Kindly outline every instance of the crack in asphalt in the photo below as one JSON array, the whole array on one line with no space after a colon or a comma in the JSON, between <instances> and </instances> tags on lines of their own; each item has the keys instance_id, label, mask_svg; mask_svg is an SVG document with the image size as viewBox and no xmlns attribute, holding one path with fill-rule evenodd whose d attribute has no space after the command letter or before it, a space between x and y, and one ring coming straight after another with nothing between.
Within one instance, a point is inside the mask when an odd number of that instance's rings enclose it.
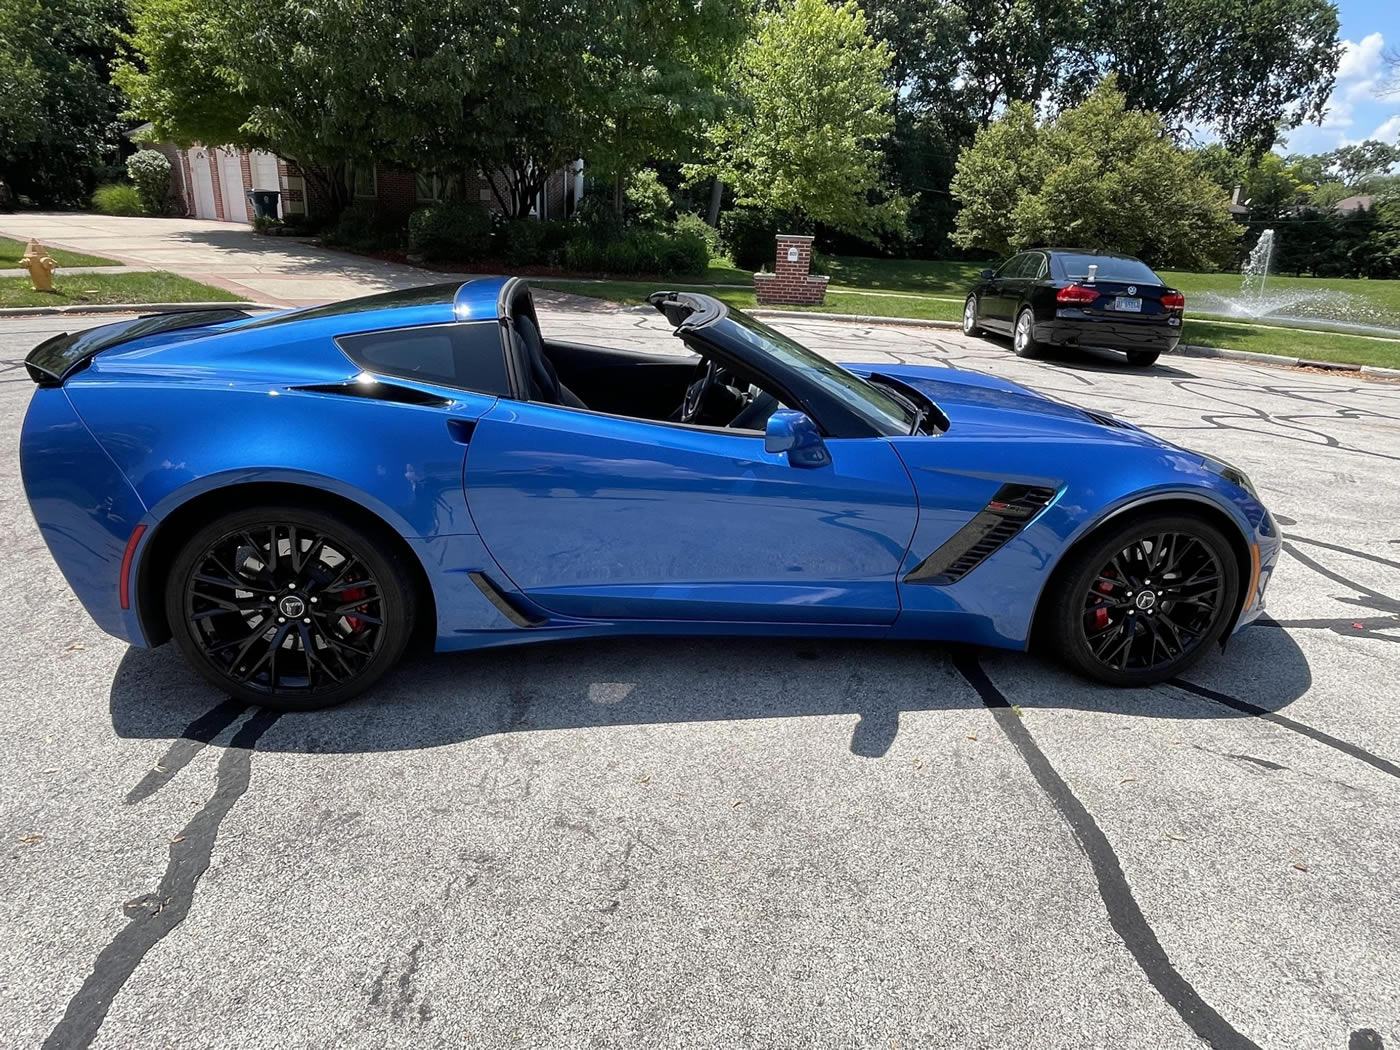
<instances>
[{"instance_id":1,"label":"crack in asphalt","mask_svg":"<svg viewBox=\"0 0 1400 1050\"><path fill-rule=\"evenodd\" d=\"M1389 775L1400 778L1400 766L1347 741L1342 740L1313 727L1248 702L1178 678L1172 678L1169 684L1202 698L1216 702L1240 712L1258 717L1316 741L1363 762Z\"/></svg>"},{"instance_id":2,"label":"crack in asphalt","mask_svg":"<svg viewBox=\"0 0 1400 1050\"><path fill-rule=\"evenodd\" d=\"M99 954L88 977L70 1001L63 1016L43 1044L43 1050L83 1050L92 1044L115 998L150 949L188 917L197 884L209 866L220 825L250 784L252 750L260 738L280 717L279 713L260 708L241 725L219 759L215 789L209 801L192 817L180 834L171 840L169 864L156 891L128 903L126 911L130 921ZM221 705L205 716L211 726L225 705Z\"/></svg>"},{"instance_id":3,"label":"crack in asphalt","mask_svg":"<svg viewBox=\"0 0 1400 1050\"><path fill-rule=\"evenodd\" d=\"M166 753L127 795L124 801L128 806L151 796L172 779L206 746L221 732L234 722L247 709L243 704L230 698L191 722L180 737L172 743Z\"/></svg>"},{"instance_id":4,"label":"crack in asphalt","mask_svg":"<svg viewBox=\"0 0 1400 1050\"><path fill-rule=\"evenodd\" d=\"M1106 836L1036 743L1028 728L973 655L959 652L953 665L975 690L1059 814L1064 819L1090 863L1111 925L1151 984L1197 1036L1218 1050L1260 1050L1259 1046L1228 1023L1174 967L1136 901L1116 855Z\"/></svg>"}]
</instances>

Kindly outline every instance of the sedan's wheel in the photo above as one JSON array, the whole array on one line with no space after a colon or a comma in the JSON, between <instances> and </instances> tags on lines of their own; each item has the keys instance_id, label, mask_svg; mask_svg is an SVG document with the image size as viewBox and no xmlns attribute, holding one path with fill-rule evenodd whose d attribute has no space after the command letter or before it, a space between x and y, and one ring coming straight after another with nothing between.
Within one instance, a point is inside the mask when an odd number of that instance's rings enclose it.
<instances>
[{"instance_id":1,"label":"sedan's wheel","mask_svg":"<svg viewBox=\"0 0 1400 1050\"><path fill-rule=\"evenodd\" d=\"M1033 326L1033 315L1031 309L1025 308L1018 316L1013 333L1013 347L1016 354L1021 357L1028 358L1036 356L1040 349L1040 344L1035 340Z\"/></svg>"},{"instance_id":2,"label":"sedan's wheel","mask_svg":"<svg viewBox=\"0 0 1400 1050\"><path fill-rule=\"evenodd\" d=\"M1149 367L1156 363L1160 355L1159 351L1132 350L1127 352L1127 360L1130 365L1137 367Z\"/></svg>"},{"instance_id":3,"label":"sedan's wheel","mask_svg":"<svg viewBox=\"0 0 1400 1050\"><path fill-rule=\"evenodd\" d=\"M176 556L166 587L166 609L173 636L189 661L207 680L241 700L281 709L312 709L340 703L367 689L397 661L412 634L415 605L408 574L390 544L376 531L309 508L269 505L227 515L194 534Z\"/></svg>"},{"instance_id":4,"label":"sedan's wheel","mask_svg":"<svg viewBox=\"0 0 1400 1050\"><path fill-rule=\"evenodd\" d=\"M962 333L967 336L976 336L981 332L981 328L977 321L977 301L975 296L969 296L965 304L962 322Z\"/></svg>"},{"instance_id":5,"label":"sedan's wheel","mask_svg":"<svg viewBox=\"0 0 1400 1050\"><path fill-rule=\"evenodd\" d=\"M1197 517L1175 516L1156 520L1140 518L1106 534L1071 555L1049 609L1057 649L1072 667L1095 679L1114 685L1141 686L1168 679L1201 657L1220 636L1233 613L1239 590L1239 569L1227 539L1216 527Z\"/></svg>"}]
</instances>

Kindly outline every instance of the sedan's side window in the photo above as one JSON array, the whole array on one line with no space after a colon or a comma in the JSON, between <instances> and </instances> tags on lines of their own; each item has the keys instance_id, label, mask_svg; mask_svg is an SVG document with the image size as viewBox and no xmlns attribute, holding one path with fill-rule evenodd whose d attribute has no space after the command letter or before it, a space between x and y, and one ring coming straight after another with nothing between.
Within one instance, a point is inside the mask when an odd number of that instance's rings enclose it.
<instances>
[{"instance_id":1,"label":"sedan's side window","mask_svg":"<svg viewBox=\"0 0 1400 1050\"><path fill-rule=\"evenodd\" d=\"M1024 255L1016 255L1007 260L995 273L994 276L1001 279L1010 279L1016 277L1020 266L1024 258Z\"/></svg>"},{"instance_id":2,"label":"sedan's side window","mask_svg":"<svg viewBox=\"0 0 1400 1050\"><path fill-rule=\"evenodd\" d=\"M335 341L351 360L365 371L498 396L509 396L510 389L498 325L494 321L466 324L442 324L341 336Z\"/></svg>"},{"instance_id":3,"label":"sedan's side window","mask_svg":"<svg viewBox=\"0 0 1400 1050\"><path fill-rule=\"evenodd\" d=\"M1045 257L1038 253L1029 253L1026 257L1026 262L1020 276L1030 280L1037 280L1045 275Z\"/></svg>"}]
</instances>

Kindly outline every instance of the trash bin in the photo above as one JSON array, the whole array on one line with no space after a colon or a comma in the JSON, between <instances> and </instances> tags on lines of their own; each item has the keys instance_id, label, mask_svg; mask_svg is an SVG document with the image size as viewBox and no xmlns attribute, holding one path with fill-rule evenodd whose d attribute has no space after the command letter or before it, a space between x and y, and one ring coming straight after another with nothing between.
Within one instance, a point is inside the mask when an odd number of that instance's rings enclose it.
<instances>
[{"instance_id":1,"label":"trash bin","mask_svg":"<svg viewBox=\"0 0 1400 1050\"><path fill-rule=\"evenodd\" d=\"M255 219L261 218L274 219L278 218L278 205L279 191L259 189L247 191L247 197L253 206Z\"/></svg>"}]
</instances>

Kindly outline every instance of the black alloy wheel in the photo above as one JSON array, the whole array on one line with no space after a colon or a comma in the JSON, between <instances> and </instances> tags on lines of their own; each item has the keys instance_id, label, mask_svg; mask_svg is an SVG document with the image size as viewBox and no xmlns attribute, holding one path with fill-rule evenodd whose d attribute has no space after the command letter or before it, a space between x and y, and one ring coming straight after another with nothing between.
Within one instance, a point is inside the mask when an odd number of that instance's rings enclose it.
<instances>
[{"instance_id":1,"label":"black alloy wheel","mask_svg":"<svg viewBox=\"0 0 1400 1050\"><path fill-rule=\"evenodd\" d=\"M368 688L397 661L412 633L414 605L407 574L390 547L376 532L307 507L261 507L227 516L202 529L179 551L167 584L166 608L174 637L187 658L207 680L241 700L281 709L312 709L340 703Z\"/></svg>"},{"instance_id":2,"label":"black alloy wheel","mask_svg":"<svg viewBox=\"0 0 1400 1050\"><path fill-rule=\"evenodd\" d=\"M1228 541L1213 525L1199 518L1175 516L1161 519L1140 518L1072 554L1050 609L1059 652L1072 666L1091 677L1114 685L1147 685L1169 678L1200 658L1221 635L1234 612L1239 592L1239 567Z\"/></svg>"}]
</instances>

